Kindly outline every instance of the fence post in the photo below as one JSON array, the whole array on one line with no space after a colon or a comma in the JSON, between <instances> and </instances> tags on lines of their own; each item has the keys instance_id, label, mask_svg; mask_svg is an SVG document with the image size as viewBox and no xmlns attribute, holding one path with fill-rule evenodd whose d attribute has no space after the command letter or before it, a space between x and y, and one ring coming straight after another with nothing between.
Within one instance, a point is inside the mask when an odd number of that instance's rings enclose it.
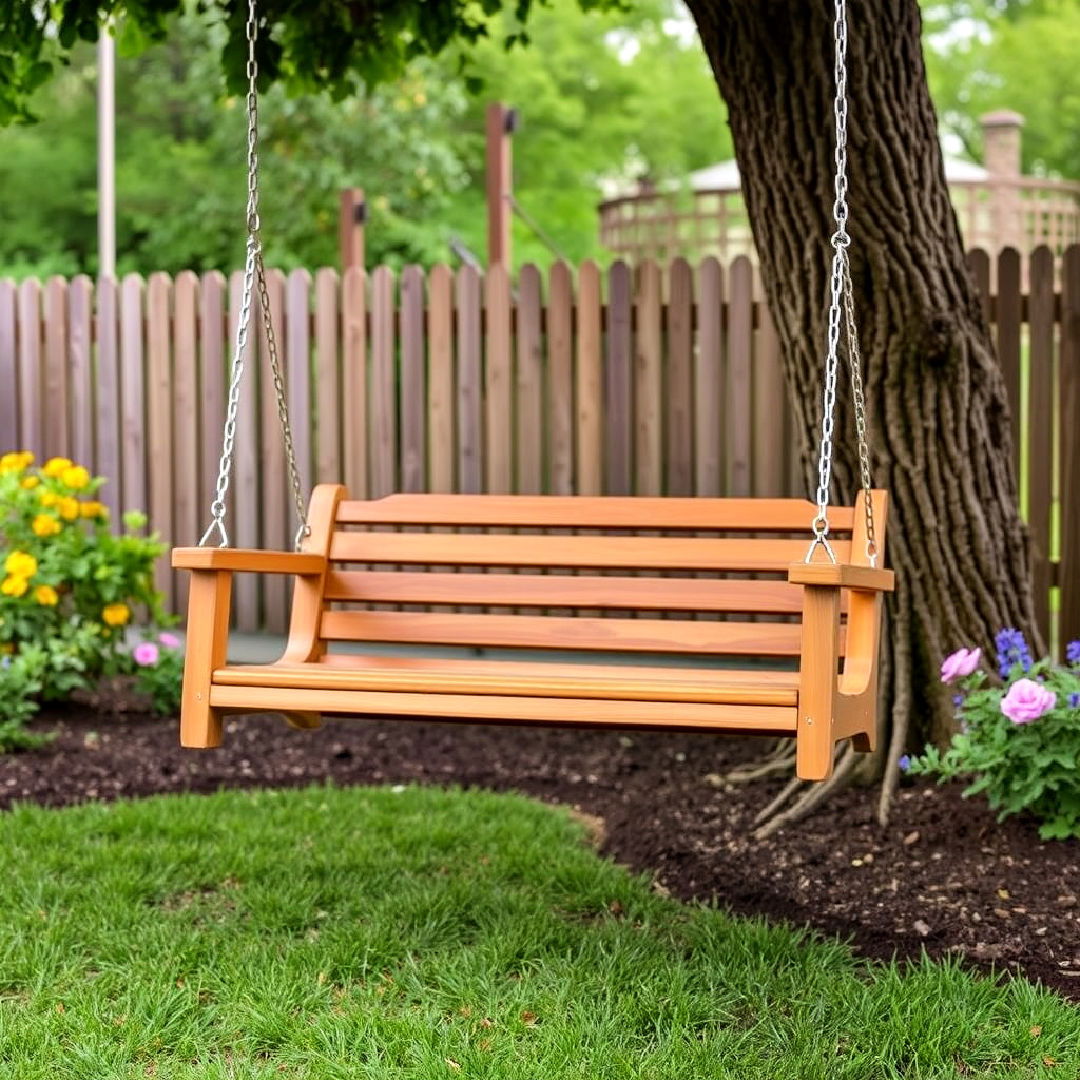
<instances>
[{"instance_id":1,"label":"fence post","mask_svg":"<svg viewBox=\"0 0 1080 1080\"><path fill-rule=\"evenodd\" d=\"M339 238L341 269L342 276L353 267L364 268L366 256L365 228L367 219L367 205L363 188L348 188L342 190L340 194L339 225Z\"/></svg>"}]
</instances>

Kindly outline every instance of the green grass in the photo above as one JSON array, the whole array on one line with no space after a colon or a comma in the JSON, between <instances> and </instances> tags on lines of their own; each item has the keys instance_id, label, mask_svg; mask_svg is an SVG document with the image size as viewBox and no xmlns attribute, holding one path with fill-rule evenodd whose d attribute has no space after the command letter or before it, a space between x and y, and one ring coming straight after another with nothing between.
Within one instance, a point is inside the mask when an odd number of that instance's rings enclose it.
<instances>
[{"instance_id":1,"label":"green grass","mask_svg":"<svg viewBox=\"0 0 1080 1080\"><path fill-rule=\"evenodd\" d=\"M56 810L22 807L0 819L0 1077L23 1080L319 1078L495 1078L499 1080L755 1078L813 1080L978 1076L1075 1078L1080 1052L1080 1010L1019 980L1001 988L950 965L862 965L841 945L665 899L620 867L597 858L568 814L515 797L430 790L316 788L289 792L228 793Z\"/></svg>"}]
</instances>

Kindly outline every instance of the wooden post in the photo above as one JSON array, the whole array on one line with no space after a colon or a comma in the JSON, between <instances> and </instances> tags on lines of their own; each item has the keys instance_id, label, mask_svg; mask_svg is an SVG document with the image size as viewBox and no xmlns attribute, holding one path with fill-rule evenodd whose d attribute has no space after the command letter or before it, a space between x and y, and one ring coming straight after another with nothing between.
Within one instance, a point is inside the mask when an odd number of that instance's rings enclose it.
<instances>
[{"instance_id":1,"label":"wooden post","mask_svg":"<svg viewBox=\"0 0 1080 1080\"><path fill-rule=\"evenodd\" d=\"M359 188L342 189L340 197L339 236L341 259L341 271L343 276L351 267L365 268L365 228L367 213L367 206L363 189Z\"/></svg>"},{"instance_id":2,"label":"wooden post","mask_svg":"<svg viewBox=\"0 0 1080 1080\"><path fill-rule=\"evenodd\" d=\"M497 102L488 105L486 117L486 184L488 215L488 266L499 264L509 267L511 258L511 235L510 231L512 184L511 136L516 125L516 112Z\"/></svg>"}]
</instances>

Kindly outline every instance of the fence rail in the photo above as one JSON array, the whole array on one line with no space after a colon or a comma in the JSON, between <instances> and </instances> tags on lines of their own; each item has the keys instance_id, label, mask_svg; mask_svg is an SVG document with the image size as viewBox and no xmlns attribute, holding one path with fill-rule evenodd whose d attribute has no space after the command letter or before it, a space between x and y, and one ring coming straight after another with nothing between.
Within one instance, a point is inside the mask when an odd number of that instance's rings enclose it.
<instances>
[{"instance_id":1,"label":"fence rail","mask_svg":"<svg viewBox=\"0 0 1080 1080\"><path fill-rule=\"evenodd\" d=\"M743 256L724 267L716 260L611 267L554 265L547 276L527 265L513 282L502 268L373 270L272 272L267 276L303 483L341 478L358 498L407 491L778 496L805 492L774 326L757 293L752 263ZM115 516L128 507L146 509L167 542L193 543L205 524L219 456L229 355L240 299L240 275L182 273L122 279L0 280L0 446L74 457L110 479L102 497ZM1080 633L1080 245L1057 260L1048 248L1037 249L1023 267L1016 251L970 253L969 266L985 297L1020 434L1017 464L1034 546L1040 625L1058 643ZM287 548L290 538L286 473L262 333L252 335L240 408L230 513L235 544ZM236 621L242 629L283 628L287 610L285 581L237 580ZM162 564L157 581L174 607L184 604L185 582Z\"/></svg>"}]
</instances>

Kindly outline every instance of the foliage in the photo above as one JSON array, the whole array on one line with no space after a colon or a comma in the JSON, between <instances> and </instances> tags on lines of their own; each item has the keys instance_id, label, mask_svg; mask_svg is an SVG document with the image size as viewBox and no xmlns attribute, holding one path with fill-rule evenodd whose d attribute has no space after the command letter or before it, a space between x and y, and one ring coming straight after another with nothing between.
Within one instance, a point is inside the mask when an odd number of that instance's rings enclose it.
<instances>
[{"instance_id":1,"label":"foliage","mask_svg":"<svg viewBox=\"0 0 1080 1080\"><path fill-rule=\"evenodd\" d=\"M400 79L410 61L420 56L436 56L454 42L474 44L489 34L490 18L504 9L513 10L514 22L502 39L505 46L528 42L527 24L536 0L367 0L363 3L343 3L339 0L259 0L259 14L265 25L258 42L258 60L265 82L283 81L295 92L328 91L339 101L353 92L358 79L369 85ZM130 43L140 46L166 38L170 18L191 6L184 0L55 0L48 4L15 4L0 12L0 98L0 124L30 117L29 96L71 53L78 41L96 42L101 19L117 20ZM218 56L234 93L242 93L246 85L246 5L232 0L200 0L195 7L227 28ZM623 0L579 0L584 9L623 7Z\"/></svg>"},{"instance_id":2,"label":"foliage","mask_svg":"<svg viewBox=\"0 0 1080 1080\"><path fill-rule=\"evenodd\" d=\"M32 646L42 654L41 693L44 698L61 698L100 675L118 673L126 663L123 646L124 630L136 608L144 607L152 624L165 621L160 598L152 583L152 563L165 549L155 539L137 535L146 519L137 513L125 516L126 533L114 535L109 526L107 509L95 497L104 481L67 459L55 458L35 469L29 452L11 452L0 458L0 624L0 649L19 657Z\"/></svg>"},{"instance_id":3,"label":"foliage","mask_svg":"<svg viewBox=\"0 0 1080 1080\"><path fill-rule=\"evenodd\" d=\"M6 652L0 656L0 752L35 748L48 741L48 736L25 731L25 724L38 712L38 699L43 687L43 677L47 660L44 650L35 646L27 646L14 656Z\"/></svg>"},{"instance_id":4,"label":"foliage","mask_svg":"<svg viewBox=\"0 0 1080 1080\"><path fill-rule=\"evenodd\" d=\"M679 904L591 849L569 812L513 796L423 788L310 788L304 790L234 791L52 809L22 806L0 817L0 946L4 977L0 1054L12 1078L69 1077L85 1080L153 1074L171 1080L252 1080L269 1077L384 1080L558 1080L637 1077L659 1080L732 1077L753 1080L1067 1076L1080 1048L1080 1015L1067 1001L1017 978L982 979L955 962L893 965L860 961L844 944L812 938L804 930L733 918L714 906Z\"/></svg>"},{"instance_id":5,"label":"foliage","mask_svg":"<svg viewBox=\"0 0 1080 1080\"><path fill-rule=\"evenodd\" d=\"M150 701L152 712L162 716L176 716L180 710L183 663L183 654L180 650L180 641L172 634L162 633L154 640L145 640L131 650L131 661L134 668L136 689Z\"/></svg>"},{"instance_id":6,"label":"foliage","mask_svg":"<svg viewBox=\"0 0 1080 1080\"><path fill-rule=\"evenodd\" d=\"M337 263L338 190L362 185L368 194L367 261L429 264L449 259L451 236L482 254L485 234L484 108L493 97L520 108L523 126L514 139L516 196L563 253L575 261L598 254L596 203L602 182L672 177L730 155L730 142L708 67L696 40L672 32L673 0L641 0L627 14L584 13L574 0L555 0L532 16L533 47L508 53L500 42L516 25L510 14L493 19L490 36L472 49L468 76L461 74L464 53L456 47L437 60L416 59L400 79L368 89L359 85L341 102L313 95L292 96L284 84L267 87L260 104L263 221L268 262L284 269ZM243 260L242 207L244 188L243 98L228 95L218 56L228 31L220 20L190 13L169 22L167 40L138 53L122 34L117 83L117 243L119 272L231 269ZM41 122L0 132L0 272L17 276L96 271L94 54L86 45L34 100ZM515 256L550 262L554 253L520 220L515 221ZM482 87L482 95L469 97L468 86Z\"/></svg>"},{"instance_id":7,"label":"foliage","mask_svg":"<svg viewBox=\"0 0 1080 1080\"><path fill-rule=\"evenodd\" d=\"M909 774L937 775L941 783L962 776L975 777L964 795L983 794L1001 818L1021 812L1030 812L1041 822L1040 835L1045 839L1080 837L1080 641L1069 644L1068 667L1058 667L1048 660L1033 662L1022 635L1011 629L998 634L998 679L979 669L955 677L950 656L943 667L943 678L961 688L955 699L960 728L945 751L929 746L921 756L903 762Z\"/></svg>"},{"instance_id":8,"label":"foliage","mask_svg":"<svg viewBox=\"0 0 1080 1080\"><path fill-rule=\"evenodd\" d=\"M1024 171L1080 179L1080 70L1075 61L1080 52L1080 6L1071 0L1047 0L1043 2L1011 5L1007 11L1000 5L981 0L960 5L927 4L927 61L930 83L943 127L961 137L970 156L980 161L982 136L979 117L986 112L1005 108L1018 111L1025 117L1022 153Z\"/></svg>"}]
</instances>

